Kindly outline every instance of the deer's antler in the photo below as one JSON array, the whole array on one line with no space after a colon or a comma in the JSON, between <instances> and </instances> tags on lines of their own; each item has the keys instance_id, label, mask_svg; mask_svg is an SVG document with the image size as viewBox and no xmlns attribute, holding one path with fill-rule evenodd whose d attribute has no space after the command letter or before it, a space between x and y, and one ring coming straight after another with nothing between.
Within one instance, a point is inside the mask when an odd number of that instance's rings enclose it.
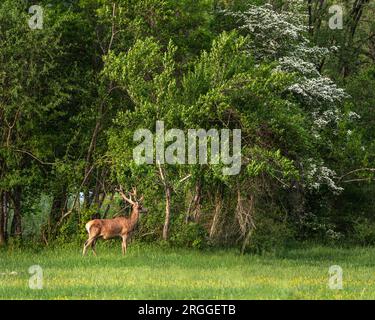
<instances>
[{"instance_id":1,"label":"deer's antler","mask_svg":"<svg viewBox=\"0 0 375 320\"><path fill-rule=\"evenodd\" d=\"M121 185L117 190L116 188L117 193L118 191L119 193L125 201L131 204L131 205L135 205L135 203L131 198L131 196L129 200L128 196L127 198L124 192L123 193L123 189Z\"/></svg>"},{"instance_id":2,"label":"deer's antler","mask_svg":"<svg viewBox=\"0 0 375 320\"><path fill-rule=\"evenodd\" d=\"M136 187L132 187L132 192L129 193L134 196L136 199L137 193Z\"/></svg>"}]
</instances>

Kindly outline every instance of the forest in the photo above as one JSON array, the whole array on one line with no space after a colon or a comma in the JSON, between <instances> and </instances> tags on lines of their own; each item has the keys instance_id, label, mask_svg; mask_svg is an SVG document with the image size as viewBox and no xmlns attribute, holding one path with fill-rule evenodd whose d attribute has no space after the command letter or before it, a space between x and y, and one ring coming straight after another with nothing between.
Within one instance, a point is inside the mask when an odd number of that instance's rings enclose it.
<instances>
[{"instance_id":1,"label":"forest","mask_svg":"<svg viewBox=\"0 0 375 320\"><path fill-rule=\"evenodd\" d=\"M299 242L323 245L369 246L375 243L375 0L129 0L2 0L0 4L0 247L13 248L75 243L81 247L87 238L85 226L88 221L129 215L130 207L123 197L135 187L148 213L141 216L131 240L146 246L157 243L174 248L236 248L242 253L257 253L277 250ZM187 164L180 161L154 161L138 164L133 153L141 141L134 136L138 129L155 133L161 120L165 130L176 129L184 135L193 130L241 130L240 166L238 174L224 174L229 161L206 161ZM175 136L165 142L170 147Z\"/></svg>"}]
</instances>

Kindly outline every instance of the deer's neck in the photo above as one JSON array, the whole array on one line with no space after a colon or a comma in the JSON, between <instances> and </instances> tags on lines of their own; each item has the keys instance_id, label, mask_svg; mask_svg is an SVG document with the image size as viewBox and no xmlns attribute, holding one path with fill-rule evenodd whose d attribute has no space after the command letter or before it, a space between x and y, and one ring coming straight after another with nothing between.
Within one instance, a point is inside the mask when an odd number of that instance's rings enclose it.
<instances>
[{"instance_id":1,"label":"deer's neck","mask_svg":"<svg viewBox=\"0 0 375 320\"><path fill-rule=\"evenodd\" d=\"M130 222L133 227L138 221L139 217L139 210L135 210L133 209L130 216Z\"/></svg>"}]
</instances>

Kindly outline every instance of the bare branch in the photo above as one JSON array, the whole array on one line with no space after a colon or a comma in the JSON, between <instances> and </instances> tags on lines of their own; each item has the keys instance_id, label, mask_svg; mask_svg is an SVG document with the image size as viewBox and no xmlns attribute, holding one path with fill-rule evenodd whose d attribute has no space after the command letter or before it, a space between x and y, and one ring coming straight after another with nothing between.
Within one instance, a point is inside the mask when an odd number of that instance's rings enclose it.
<instances>
[{"instance_id":1,"label":"bare branch","mask_svg":"<svg viewBox=\"0 0 375 320\"><path fill-rule=\"evenodd\" d=\"M46 162L43 161L38 158L30 152L25 150L17 149L12 149L17 152L26 154L30 156L34 159L38 161L40 163L44 165L54 165L54 163Z\"/></svg>"},{"instance_id":2,"label":"bare branch","mask_svg":"<svg viewBox=\"0 0 375 320\"><path fill-rule=\"evenodd\" d=\"M159 168L159 172L162 182L165 187L167 186L165 178L165 173L164 173L159 161L157 163Z\"/></svg>"},{"instance_id":3,"label":"bare branch","mask_svg":"<svg viewBox=\"0 0 375 320\"><path fill-rule=\"evenodd\" d=\"M81 189L86 182L87 179L94 167L95 166L91 166L91 167L86 174L75 196L71 209L66 212L60 219L56 225L56 229L60 226L64 219L72 213L76 204L77 200L78 199L80 195ZM66 207L68 200L68 196L65 201L65 205Z\"/></svg>"},{"instance_id":4,"label":"bare branch","mask_svg":"<svg viewBox=\"0 0 375 320\"><path fill-rule=\"evenodd\" d=\"M191 177L191 174L188 175L182 179L178 181L180 182L177 183L182 183L183 182Z\"/></svg>"},{"instance_id":5,"label":"bare branch","mask_svg":"<svg viewBox=\"0 0 375 320\"><path fill-rule=\"evenodd\" d=\"M360 182L367 181L367 182L374 181L375 181L375 178L360 178L356 179L351 179L342 181L342 183Z\"/></svg>"},{"instance_id":6,"label":"bare branch","mask_svg":"<svg viewBox=\"0 0 375 320\"><path fill-rule=\"evenodd\" d=\"M114 38L117 33L115 29L115 24L116 8L116 4L114 1L112 9L112 19L111 32L111 36L110 41L109 43L107 52L109 52L111 49L114 39Z\"/></svg>"},{"instance_id":7,"label":"bare branch","mask_svg":"<svg viewBox=\"0 0 375 320\"><path fill-rule=\"evenodd\" d=\"M352 174L359 172L375 172L375 168L359 168L354 170L353 170L341 176L338 180L338 181L342 181L343 178ZM369 178L365 179L363 180L368 180Z\"/></svg>"}]
</instances>

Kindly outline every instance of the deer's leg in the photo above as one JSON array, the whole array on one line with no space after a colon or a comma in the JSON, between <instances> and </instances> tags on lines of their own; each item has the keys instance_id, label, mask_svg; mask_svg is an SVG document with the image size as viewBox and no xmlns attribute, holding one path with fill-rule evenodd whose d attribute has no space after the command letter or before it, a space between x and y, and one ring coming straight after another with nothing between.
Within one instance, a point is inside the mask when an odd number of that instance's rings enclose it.
<instances>
[{"instance_id":1,"label":"deer's leg","mask_svg":"<svg viewBox=\"0 0 375 320\"><path fill-rule=\"evenodd\" d=\"M95 256L97 256L96 251L96 247L95 249L96 243L98 238L94 238L94 240L92 242L91 247L93 252Z\"/></svg>"},{"instance_id":2,"label":"deer's leg","mask_svg":"<svg viewBox=\"0 0 375 320\"><path fill-rule=\"evenodd\" d=\"M125 236L122 236L122 254L125 255L127 250L127 235L123 235Z\"/></svg>"},{"instance_id":3,"label":"deer's leg","mask_svg":"<svg viewBox=\"0 0 375 320\"><path fill-rule=\"evenodd\" d=\"M87 249L87 245L89 241L90 240L86 240L85 244L84 242L83 253L82 253L84 257L86 254Z\"/></svg>"},{"instance_id":4,"label":"deer's leg","mask_svg":"<svg viewBox=\"0 0 375 320\"><path fill-rule=\"evenodd\" d=\"M91 237L93 238L90 238L85 242L83 250L83 256L85 256L87 251L87 249L92 243L95 239L95 237Z\"/></svg>"}]
</instances>

